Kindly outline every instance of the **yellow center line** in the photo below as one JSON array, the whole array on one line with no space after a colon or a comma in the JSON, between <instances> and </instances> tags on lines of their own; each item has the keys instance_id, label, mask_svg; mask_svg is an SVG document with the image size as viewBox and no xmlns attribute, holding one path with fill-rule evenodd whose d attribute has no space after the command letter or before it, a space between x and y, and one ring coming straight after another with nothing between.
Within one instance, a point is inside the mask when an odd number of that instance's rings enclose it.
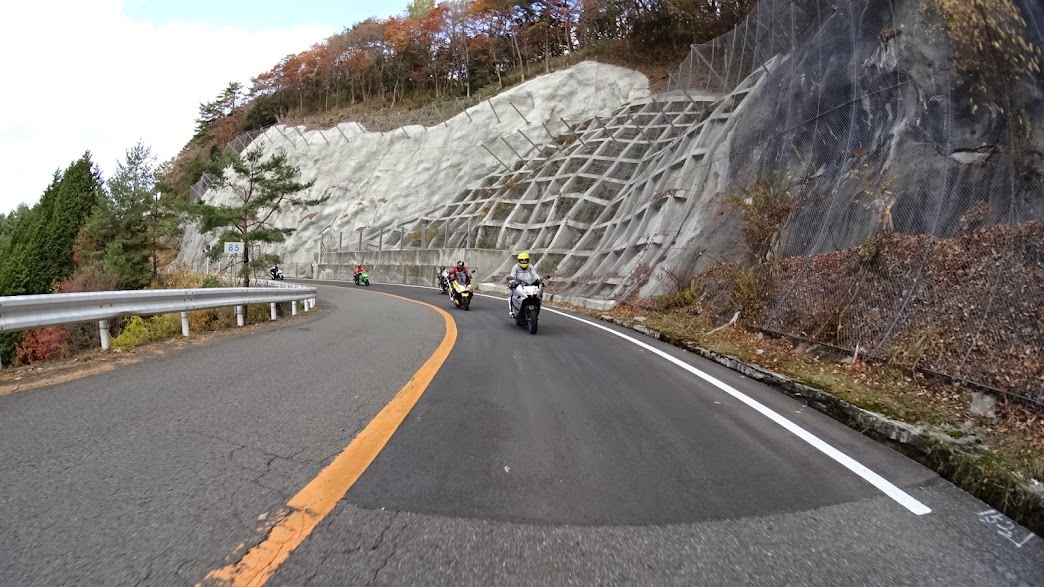
<instances>
[{"instance_id":1,"label":"yellow center line","mask_svg":"<svg viewBox=\"0 0 1044 587\"><path fill-rule=\"evenodd\" d=\"M422 305L434 310L443 316L446 328L445 335L435 351L396 395L331 463L286 503L291 512L276 524L262 542L245 553L239 561L211 572L198 585L221 585L257 587L263 585L296 548L331 511L373 461L408 415L447 358L455 343L457 332L455 322L448 312L429 304L383 292L372 292Z\"/></svg>"}]
</instances>

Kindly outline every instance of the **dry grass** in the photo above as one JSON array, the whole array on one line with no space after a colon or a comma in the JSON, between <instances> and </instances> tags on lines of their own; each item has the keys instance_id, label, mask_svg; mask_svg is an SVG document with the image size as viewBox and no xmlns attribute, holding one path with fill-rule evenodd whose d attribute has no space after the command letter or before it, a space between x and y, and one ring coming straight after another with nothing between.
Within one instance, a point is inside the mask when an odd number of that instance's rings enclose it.
<instances>
[{"instance_id":1,"label":"dry grass","mask_svg":"<svg viewBox=\"0 0 1044 587\"><path fill-rule=\"evenodd\" d=\"M852 357L827 348L764 335L736 325L711 333L715 325L705 316L694 316L686 307L660 312L629 305L619 305L610 314L613 318L628 320L640 319L642 324L676 339L684 340L717 353L735 356L743 361L761 366L800 382L823 390L854 405L906 423L926 426L954 438L962 438L982 449L981 454L950 464L967 476L977 471L997 477L1007 476L1024 481L1032 478L1044 482L1044 414L1016 401L999 401L992 419L973 414L970 410L973 391L966 387L913 372L907 365L853 361Z\"/></svg>"}]
</instances>

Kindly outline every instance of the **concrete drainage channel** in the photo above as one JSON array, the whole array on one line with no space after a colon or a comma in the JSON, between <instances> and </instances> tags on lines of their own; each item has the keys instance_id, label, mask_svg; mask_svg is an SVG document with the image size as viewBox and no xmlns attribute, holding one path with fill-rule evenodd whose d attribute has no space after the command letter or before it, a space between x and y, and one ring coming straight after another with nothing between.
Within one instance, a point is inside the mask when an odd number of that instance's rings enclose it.
<instances>
[{"instance_id":1,"label":"concrete drainage channel","mask_svg":"<svg viewBox=\"0 0 1044 587\"><path fill-rule=\"evenodd\" d=\"M967 462L987 454L973 443L960 441L940 432L894 420L861 408L819 389L795 381L785 376L728 355L721 354L636 323L599 314L602 321L620 326L701 356L783 392L787 395L882 443L929 468L957 486L985 502L1040 536L1044 536L1044 484L1023 480L1005 483L994 478L965 476Z\"/></svg>"}]
</instances>

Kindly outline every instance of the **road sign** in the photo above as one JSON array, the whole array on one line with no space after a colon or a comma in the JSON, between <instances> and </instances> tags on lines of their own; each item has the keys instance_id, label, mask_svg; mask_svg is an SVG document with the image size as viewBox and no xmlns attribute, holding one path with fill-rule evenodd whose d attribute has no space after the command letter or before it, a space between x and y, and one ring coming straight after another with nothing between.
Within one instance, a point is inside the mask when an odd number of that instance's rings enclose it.
<instances>
[{"instance_id":1,"label":"road sign","mask_svg":"<svg viewBox=\"0 0 1044 587\"><path fill-rule=\"evenodd\" d=\"M209 253L211 251L212 247L212 245L208 243L204 245L204 251L205 253Z\"/></svg>"},{"instance_id":2,"label":"road sign","mask_svg":"<svg viewBox=\"0 0 1044 587\"><path fill-rule=\"evenodd\" d=\"M225 254L238 254L243 252L245 245L243 242L225 242Z\"/></svg>"}]
</instances>

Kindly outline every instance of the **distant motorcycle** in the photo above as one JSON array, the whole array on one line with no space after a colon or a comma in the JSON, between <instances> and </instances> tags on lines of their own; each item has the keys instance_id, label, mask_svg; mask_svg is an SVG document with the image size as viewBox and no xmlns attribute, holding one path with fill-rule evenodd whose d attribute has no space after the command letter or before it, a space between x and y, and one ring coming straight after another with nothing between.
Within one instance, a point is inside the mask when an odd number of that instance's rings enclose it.
<instances>
[{"instance_id":1,"label":"distant motorcycle","mask_svg":"<svg viewBox=\"0 0 1044 587\"><path fill-rule=\"evenodd\" d=\"M368 277L368 273L365 271L354 275L354 281L355 285L362 285L369 286L370 284Z\"/></svg>"},{"instance_id":2,"label":"distant motorcycle","mask_svg":"<svg viewBox=\"0 0 1044 587\"><path fill-rule=\"evenodd\" d=\"M438 283L440 290L443 295L447 295L449 293L450 285L448 277L448 272L446 267L440 267L438 278Z\"/></svg>"},{"instance_id":3,"label":"distant motorcycle","mask_svg":"<svg viewBox=\"0 0 1044 587\"><path fill-rule=\"evenodd\" d=\"M538 328L538 320L542 299L542 284L539 280L527 286L518 282L512 282L511 308L518 326L526 327L530 333L536 335Z\"/></svg>"},{"instance_id":4,"label":"distant motorcycle","mask_svg":"<svg viewBox=\"0 0 1044 587\"><path fill-rule=\"evenodd\" d=\"M283 280L284 278L283 272L277 265L270 270L270 274L273 280Z\"/></svg>"}]
</instances>

